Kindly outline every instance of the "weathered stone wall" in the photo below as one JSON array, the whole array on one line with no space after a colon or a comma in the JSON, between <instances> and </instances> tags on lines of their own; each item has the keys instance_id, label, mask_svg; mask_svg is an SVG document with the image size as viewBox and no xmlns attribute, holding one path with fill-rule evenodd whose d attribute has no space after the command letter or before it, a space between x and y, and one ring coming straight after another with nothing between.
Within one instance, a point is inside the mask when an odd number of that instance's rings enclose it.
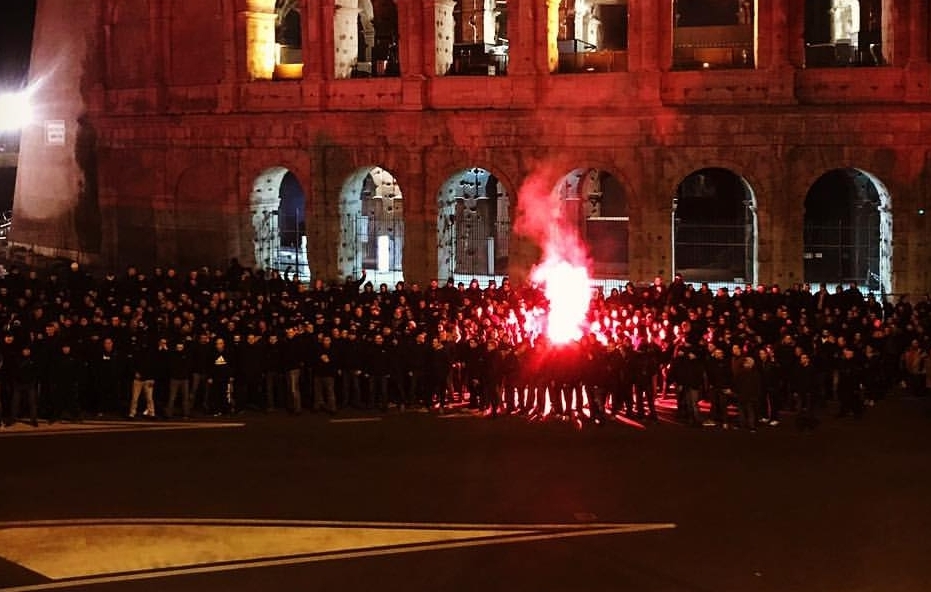
<instances>
[{"instance_id":1,"label":"weathered stone wall","mask_svg":"<svg viewBox=\"0 0 931 592\"><path fill-rule=\"evenodd\" d=\"M929 217L918 214L931 203L931 68L928 63L928 8L922 0L897 1L890 26L895 38L892 65L877 68L803 69L801 0L761 3L756 70L668 72L671 56L671 13L666 3L630 3L629 72L567 75L549 74L546 2L509 1L511 51L508 77L439 77L435 0L399 2L401 78L335 79L334 1L305 2L304 79L296 81L254 81L248 74L247 34L239 16L248 9L246 0L204 3L199 9L185 8L186 26L174 22L180 1L99 2L100 13L85 23L54 18L68 3L49 1L39 15L38 53L53 35L102 42L111 4L132 5L123 33L149 26L148 61L129 73L112 45L68 66L81 70L80 98L88 107L82 124L93 130L97 148L101 241L95 252L61 230L38 232L32 222L36 211L19 206L42 183L35 172L49 158L24 143L25 181L18 186L16 240L63 252L93 255L108 263L220 263L229 257L252 258L250 195L256 175L269 167L284 166L297 176L307 196L308 257L315 275L329 278L338 276L340 195L346 180L361 167L384 166L404 191L405 276L422 280L437 275L437 193L450 174L472 165L488 169L507 187L513 212L523 181L539 173L555 179L579 167L603 169L619 179L630 202L630 272L639 279L671 273L670 222L672 196L682 178L702 168L724 167L748 180L758 205L760 281L784 284L803 280L803 204L809 188L825 171L850 166L871 173L889 189L893 213L893 262L895 291L931 290ZM533 242L516 236L511 241L511 272L520 276L540 254ZM196 51L182 41L197 20L207 20Z\"/></svg>"}]
</instances>

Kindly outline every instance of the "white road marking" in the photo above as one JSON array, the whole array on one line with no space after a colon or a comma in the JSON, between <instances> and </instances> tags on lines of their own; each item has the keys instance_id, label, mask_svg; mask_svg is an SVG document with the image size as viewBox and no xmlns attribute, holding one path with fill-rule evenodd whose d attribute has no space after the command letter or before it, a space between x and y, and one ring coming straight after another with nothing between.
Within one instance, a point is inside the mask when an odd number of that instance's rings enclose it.
<instances>
[{"instance_id":1,"label":"white road marking","mask_svg":"<svg viewBox=\"0 0 931 592\"><path fill-rule=\"evenodd\" d=\"M153 533L168 532L183 527L193 531L198 526L205 532L209 528L227 529L238 527L264 527L269 530L263 536L276 536L285 528L326 529L318 539L325 542L318 550L302 546L275 557L268 557L207 561L197 564L128 573L115 572L0 589L4 592L24 592L59 589L96 584L124 582L179 576L214 573L256 568L306 564L315 562L372 557L447 549L468 548L499 544L540 541L587 536L610 535L672 529L677 525L669 523L511 524L415 523L301 521L274 520L141 519L137 520L86 520L15 522L0 523L0 541L7 532L21 538L23 529L40 529L42 538L61 536L47 530L58 528L63 535L69 528L84 541L82 545L63 543L60 547L73 549L72 561L81 559L88 548L113 542L111 538L93 539L94 528L109 527L116 528L139 527L138 537L151 547ZM0 552L5 556L17 553L5 544ZM373 545L364 541L370 535L379 542ZM118 553L121 549L105 547L107 553ZM133 543L134 538L128 537L123 542ZM32 549L27 537L25 549ZM29 567L28 559L18 563ZM52 559L61 561L67 558L56 556ZM135 548L129 545L127 552L132 553ZM310 538L317 535L308 531Z\"/></svg>"},{"instance_id":2,"label":"white road marking","mask_svg":"<svg viewBox=\"0 0 931 592\"><path fill-rule=\"evenodd\" d=\"M330 419L328 423L356 423L377 422L382 421L382 417L360 417L356 418L346 418Z\"/></svg>"},{"instance_id":3,"label":"white road marking","mask_svg":"<svg viewBox=\"0 0 931 592\"><path fill-rule=\"evenodd\" d=\"M122 421L109 421L93 420L79 423L59 423L48 425L43 422L37 428L21 423L9 428L0 431L0 438L11 437L28 437L62 435L160 431L203 429L237 428L246 425L241 422L204 422L192 421L176 422L164 421L150 422L150 420Z\"/></svg>"}]
</instances>

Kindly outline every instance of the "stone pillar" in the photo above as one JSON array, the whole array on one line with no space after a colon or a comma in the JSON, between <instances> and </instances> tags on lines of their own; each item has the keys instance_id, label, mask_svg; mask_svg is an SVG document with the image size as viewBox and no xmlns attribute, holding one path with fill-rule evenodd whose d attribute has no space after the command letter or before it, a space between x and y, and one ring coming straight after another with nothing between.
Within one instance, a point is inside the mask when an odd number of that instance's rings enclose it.
<instances>
[{"instance_id":1,"label":"stone pillar","mask_svg":"<svg viewBox=\"0 0 931 592\"><path fill-rule=\"evenodd\" d=\"M455 29L453 10L456 4L455 0L436 0L434 10L435 36L435 56L434 73L438 76L444 76L449 70L453 62L453 53Z\"/></svg>"},{"instance_id":2,"label":"stone pillar","mask_svg":"<svg viewBox=\"0 0 931 592\"><path fill-rule=\"evenodd\" d=\"M805 63L805 42L804 38L805 20L805 0L787 0L786 13L786 24L787 32L786 36L787 52L789 63L796 68L803 68Z\"/></svg>"},{"instance_id":3,"label":"stone pillar","mask_svg":"<svg viewBox=\"0 0 931 592\"><path fill-rule=\"evenodd\" d=\"M101 37L100 16L96 9L76 10L70 0L45 0L37 5L29 79L36 120L22 129L14 202L15 225L10 238L13 243L27 246L43 254L84 259L100 253L102 244L99 201L98 197L96 132L87 117L90 91L99 80L101 74L93 69L99 64Z\"/></svg>"},{"instance_id":4,"label":"stone pillar","mask_svg":"<svg viewBox=\"0 0 931 592\"><path fill-rule=\"evenodd\" d=\"M273 78L274 71L277 60L276 51L276 13L274 0L247 0L246 9L239 15L245 26L246 66L245 76L249 80L268 80Z\"/></svg>"},{"instance_id":5,"label":"stone pillar","mask_svg":"<svg viewBox=\"0 0 931 592\"><path fill-rule=\"evenodd\" d=\"M547 64L548 72L552 73L557 71L559 59L558 40L560 17L560 0L546 0L546 34Z\"/></svg>"},{"instance_id":6,"label":"stone pillar","mask_svg":"<svg viewBox=\"0 0 931 592\"><path fill-rule=\"evenodd\" d=\"M648 12L647 19L651 17L658 20L656 35L657 42L655 48L657 53L658 67L660 71L667 71L671 69L673 56L674 27L673 25L675 18L672 2L661 2L659 7L658 16L655 11Z\"/></svg>"},{"instance_id":7,"label":"stone pillar","mask_svg":"<svg viewBox=\"0 0 931 592\"><path fill-rule=\"evenodd\" d=\"M357 25L359 12L358 0L337 0L340 2L335 7L333 22L335 58L334 69L336 79L345 79L350 77L352 69L357 62L358 52Z\"/></svg>"},{"instance_id":8,"label":"stone pillar","mask_svg":"<svg viewBox=\"0 0 931 592\"><path fill-rule=\"evenodd\" d=\"M906 101L922 103L926 102L929 94L929 86L928 82L931 78L931 65L928 60L928 54L929 14L928 3L922 0L910 0L909 9L909 43L908 60L906 64Z\"/></svg>"}]
</instances>

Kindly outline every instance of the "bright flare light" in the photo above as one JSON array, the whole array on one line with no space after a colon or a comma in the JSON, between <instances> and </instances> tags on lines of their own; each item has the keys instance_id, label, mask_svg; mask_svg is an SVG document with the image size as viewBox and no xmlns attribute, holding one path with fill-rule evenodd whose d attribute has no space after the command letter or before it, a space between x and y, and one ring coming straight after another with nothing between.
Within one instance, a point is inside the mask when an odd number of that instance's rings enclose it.
<instances>
[{"instance_id":1,"label":"bright flare light","mask_svg":"<svg viewBox=\"0 0 931 592\"><path fill-rule=\"evenodd\" d=\"M21 129L30 123L32 119L32 110L29 93L25 92L18 92L16 93L4 93L0 94L0 131L13 131Z\"/></svg>"},{"instance_id":2,"label":"bright flare light","mask_svg":"<svg viewBox=\"0 0 931 592\"><path fill-rule=\"evenodd\" d=\"M586 267L575 265L561 259L547 259L534 268L530 279L543 286L545 295L549 303L549 312L546 319L546 335L553 344L564 344L580 339L583 335L583 329L586 325L586 319L591 297L590 286L591 281Z\"/></svg>"}]
</instances>

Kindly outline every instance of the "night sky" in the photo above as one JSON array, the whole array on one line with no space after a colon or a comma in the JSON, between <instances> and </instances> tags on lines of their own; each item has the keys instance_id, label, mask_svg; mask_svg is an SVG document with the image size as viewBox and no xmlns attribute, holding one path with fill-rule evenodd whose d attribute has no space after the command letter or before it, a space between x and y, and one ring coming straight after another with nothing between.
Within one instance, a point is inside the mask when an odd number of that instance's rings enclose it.
<instances>
[{"instance_id":1,"label":"night sky","mask_svg":"<svg viewBox=\"0 0 931 592\"><path fill-rule=\"evenodd\" d=\"M30 55L36 0L2 0L0 7L0 91L9 88L17 88L26 82Z\"/></svg>"}]
</instances>

